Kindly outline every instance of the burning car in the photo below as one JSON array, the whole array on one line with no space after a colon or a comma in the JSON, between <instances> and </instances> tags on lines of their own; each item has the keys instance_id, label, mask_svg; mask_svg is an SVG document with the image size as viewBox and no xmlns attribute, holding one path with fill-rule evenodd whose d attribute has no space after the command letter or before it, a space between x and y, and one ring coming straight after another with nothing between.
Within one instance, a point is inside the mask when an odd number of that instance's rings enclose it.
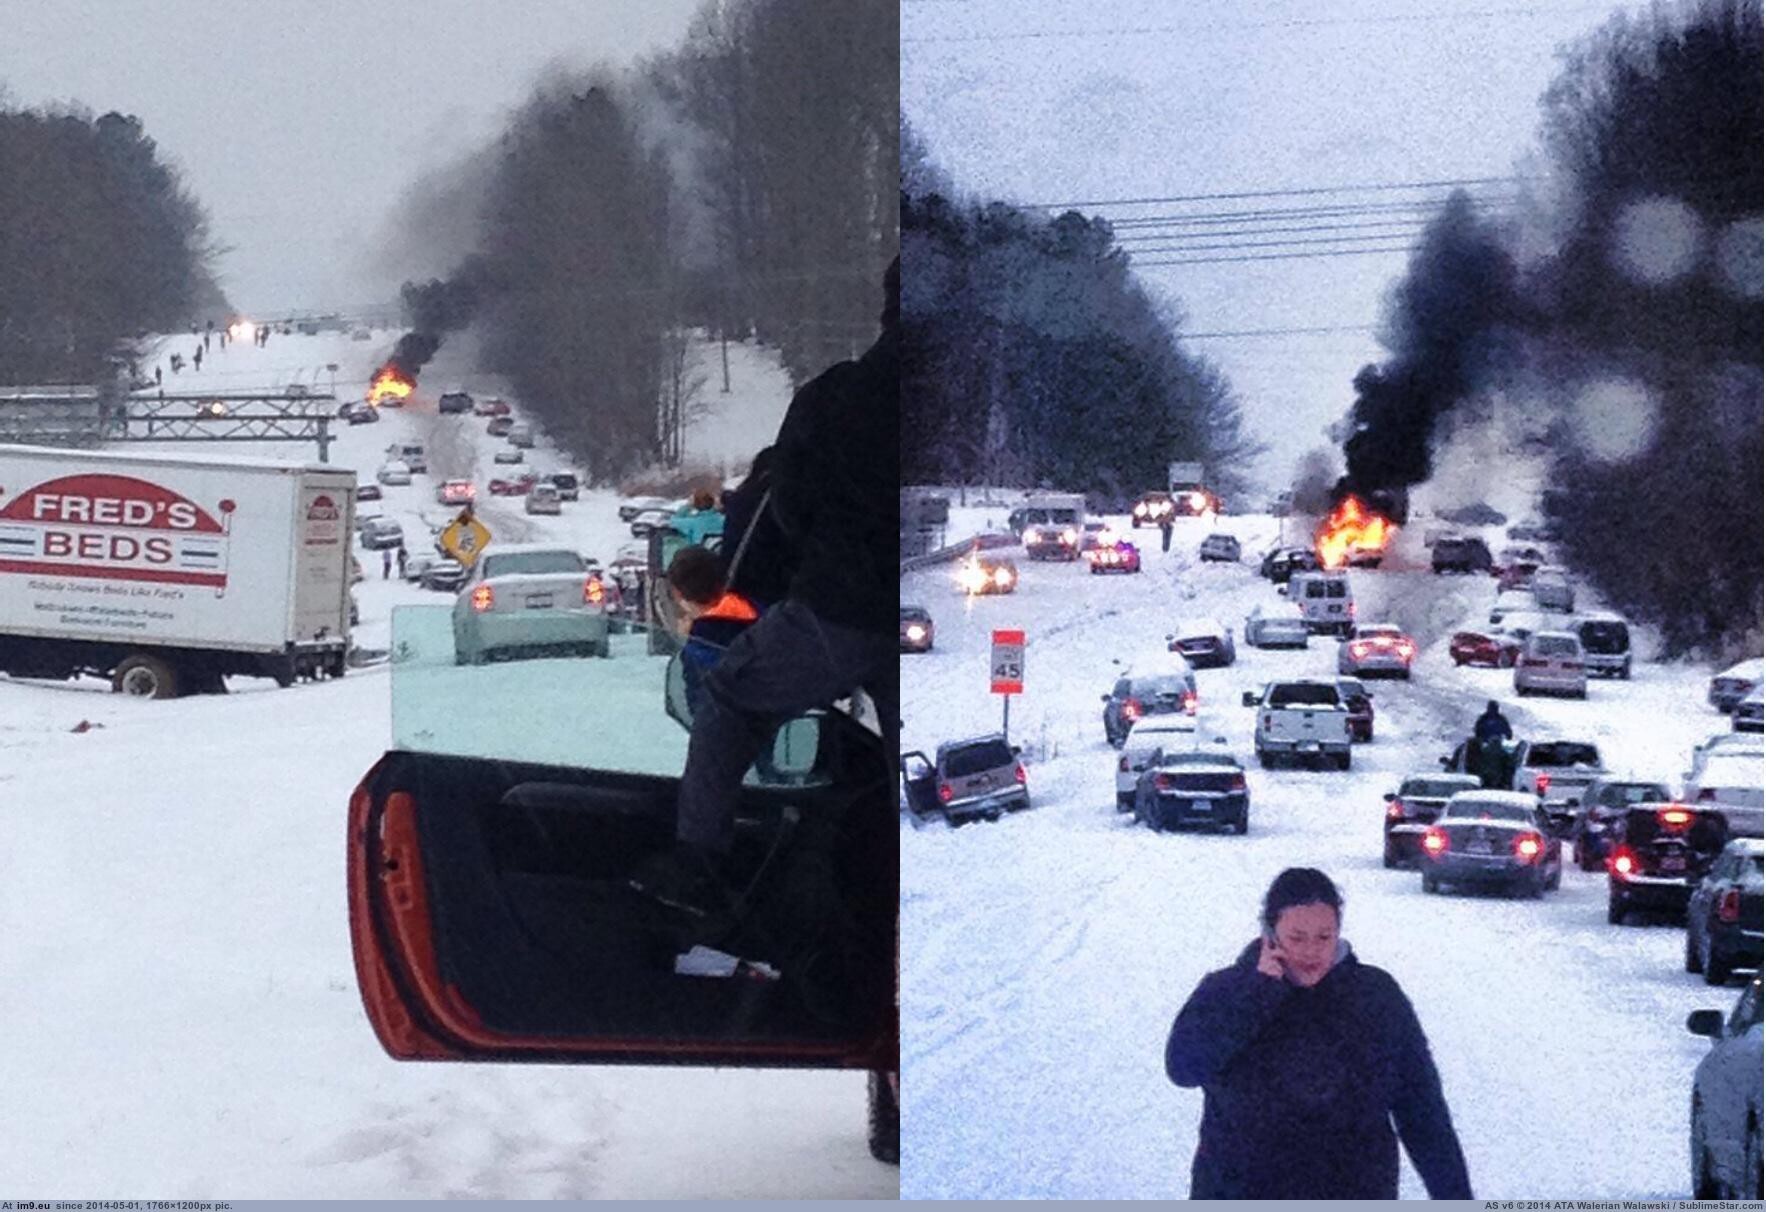
<instances>
[{"instance_id":1,"label":"burning car","mask_svg":"<svg viewBox=\"0 0 1766 1212\"><path fill-rule=\"evenodd\" d=\"M414 381L396 366L389 364L380 369L371 381L366 400L371 405L401 408L414 389Z\"/></svg>"},{"instance_id":2,"label":"burning car","mask_svg":"<svg viewBox=\"0 0 1766 1212\"><path fill-rule=\"evenodd\" d=\"M1314 548L1324 569L1340 569L1347 565L1377 568L1397 527L1394 523L1352 494L1343 498L1314 534Z\"/></svg>"}]
</instances>

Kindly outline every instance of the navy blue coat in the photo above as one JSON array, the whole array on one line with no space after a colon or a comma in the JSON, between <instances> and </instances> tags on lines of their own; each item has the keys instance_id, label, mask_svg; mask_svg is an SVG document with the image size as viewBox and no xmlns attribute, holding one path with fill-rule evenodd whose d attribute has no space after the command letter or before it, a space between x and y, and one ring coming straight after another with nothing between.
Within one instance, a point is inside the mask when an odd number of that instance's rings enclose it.
<instances>
[{"instance_id":1,"label":"navy blue coat","mask_svg":"<svg viewBox=\"0 0 1766 1212\"><path fill-rule=\"evenodd\" d=\"M1256 971L1259 946L1253 942L1232 967L1206 975L1176 1018L1167 1044L1166 1071L1176 1085L1204 1089L1204 1112L1192 1174L1191 1198L1396 1199L1398 1192L1397 1138L1401 1139L1433 1199L1472 1199L1466 1167L1424 1034L1406 997L1389 974L1346 955L1315 987L1303 988Z\"/></svg>"}]
</instances>

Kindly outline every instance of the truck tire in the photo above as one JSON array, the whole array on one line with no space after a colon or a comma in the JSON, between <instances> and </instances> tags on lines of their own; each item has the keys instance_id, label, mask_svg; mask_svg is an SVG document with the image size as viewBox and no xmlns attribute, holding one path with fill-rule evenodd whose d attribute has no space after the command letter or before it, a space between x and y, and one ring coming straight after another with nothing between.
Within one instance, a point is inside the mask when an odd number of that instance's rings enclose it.
<instances>
[{"instance_id":1,"label":"truck tire","mask_svg":"<svg viewBox=\"0 0 1766 1212\"><path fill-rule=\"evenodd\" d=\"M900 1110L898 1097L892 1088L887 1074L873 1071L868 1074L867 1100L868 1116L868 1141L871 1154L878 1161L899 1165Z\"/></svg>"},{"instance_id":2,"label":"truck tire","mask_svg":"<svg viewBox=\"0 0 1766 1212\"><path fill-rule=\"evenodd\" d=\"M168 663L156 657L143 654L135 654L127 657L116 666L112 678L112 691L140 698L168 699L177 697L180 691L176 670Z\"/></svg>"},{"instance_id":3,"label":"truck tire","mask_svg":"<svg viewBox=\"0 0 1766 1212\"><path fill-rule=\"evenodd\" d=\"M1352 766L1352 754L1349 752L1345 752L1337 758L1337 766L1340 771L1349 771Z\"/></svg>"},{"instance_id":4,"label":"truck tire","mask_svg":"<svg viewBox=\"0 0 1766 1212\"><path fill-rule=\"evenodd\" d=\"M1703 978L1706 985L1714 987L1720 987L1728 983L1733 971L1732 965L1726 961L1719 958L1714 949L1706 955L1703 970Z\"/></svg>"}]
</instances>

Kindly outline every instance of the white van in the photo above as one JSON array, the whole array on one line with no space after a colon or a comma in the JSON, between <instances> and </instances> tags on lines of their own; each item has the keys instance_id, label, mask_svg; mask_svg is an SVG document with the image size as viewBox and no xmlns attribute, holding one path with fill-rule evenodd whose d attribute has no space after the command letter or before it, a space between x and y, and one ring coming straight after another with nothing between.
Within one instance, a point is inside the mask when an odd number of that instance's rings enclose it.
<instances>
[{"instance_id":1,"label":"white van","mask_svg":"<svg viewBox=\"0 0 1766 1212\"><path fill-rule=\"evenodd\" d=\"M1294 571L1285 586L1278 588L1299 610L1310 632L1348 636L1353 632L1355 612L1354 600L1346 574L1339 570Z\"/></svg>"}]
</instances>

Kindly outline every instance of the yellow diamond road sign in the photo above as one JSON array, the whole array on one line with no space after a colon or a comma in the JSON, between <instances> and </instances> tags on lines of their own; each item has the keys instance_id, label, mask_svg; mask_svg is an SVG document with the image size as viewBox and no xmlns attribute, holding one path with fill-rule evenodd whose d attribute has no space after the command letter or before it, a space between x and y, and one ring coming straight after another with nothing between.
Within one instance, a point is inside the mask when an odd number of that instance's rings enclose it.
<instances>
[{"instance_id":1,"label":"yellow diamond road sign","mask_svg":"<svg viewBox=\"0 0 1766 1212\"><path fill-rule=\"evenodd\" d=\"M491 532L468 509L445 528L440 537L440 544L447 553L467 568L472 568L491 540Z\"/></svg>"}]
</instances>

